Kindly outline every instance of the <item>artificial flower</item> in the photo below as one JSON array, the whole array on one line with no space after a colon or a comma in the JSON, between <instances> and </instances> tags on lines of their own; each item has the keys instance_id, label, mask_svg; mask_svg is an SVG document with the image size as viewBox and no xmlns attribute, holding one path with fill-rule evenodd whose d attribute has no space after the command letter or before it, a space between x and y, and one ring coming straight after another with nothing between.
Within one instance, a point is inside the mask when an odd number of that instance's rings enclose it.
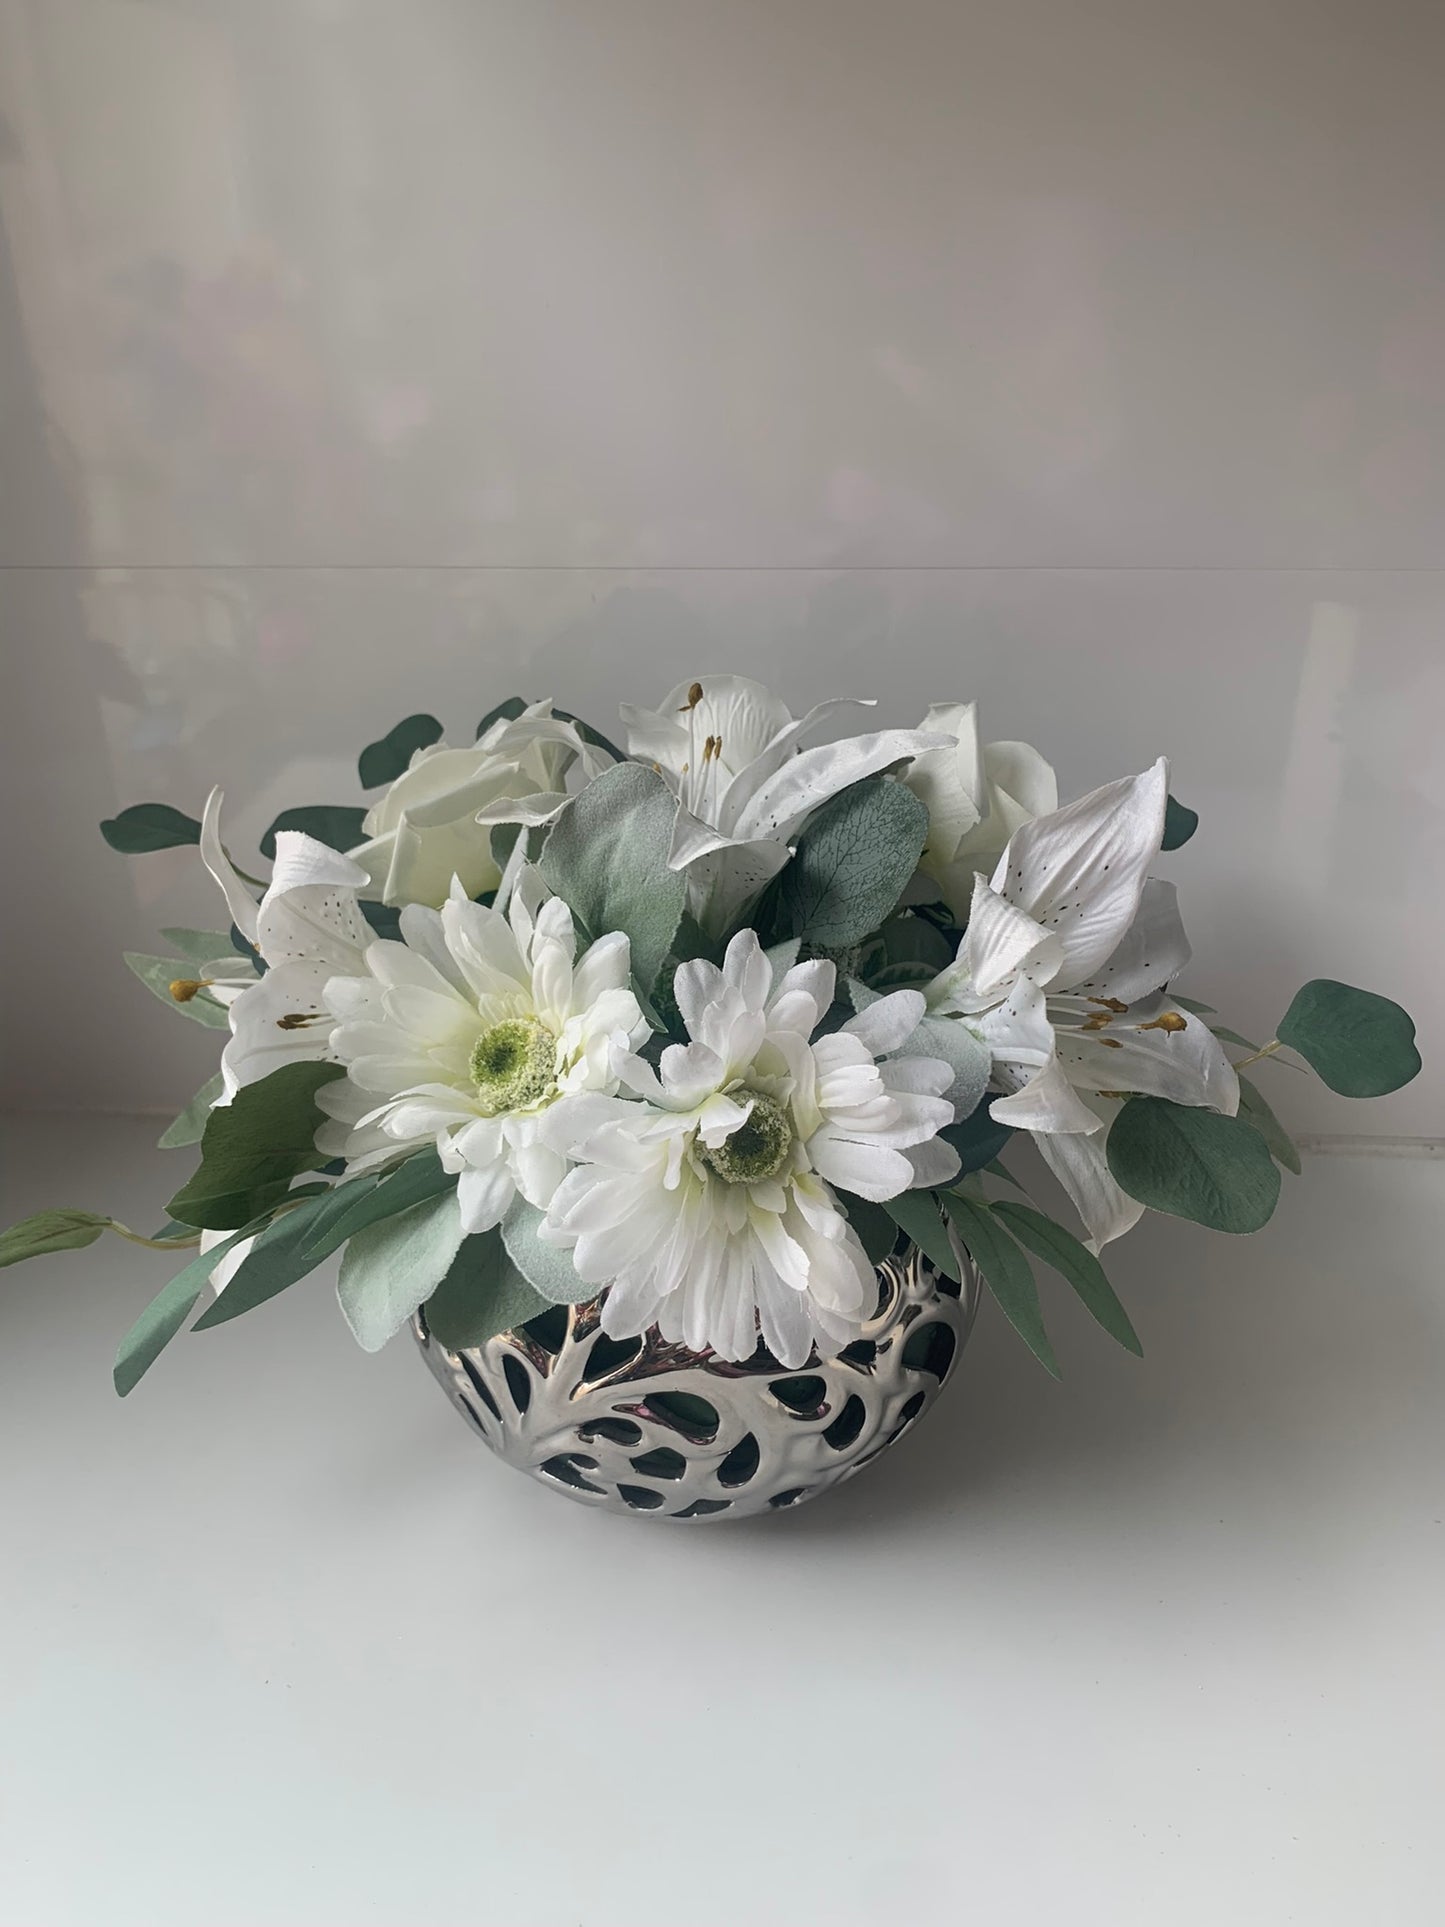
<instances>
[{"instance_id":1,"label":"artificial flower","mask_svg":"<svg viewBox=\"0 0 1445 1927\"><path fill-rule=\"evenodd\" d=\"M720 675L677 685L656 711L622 704L630 755L657 768L679 799L669 865L688 874L688 908L708 933L719 935L734 925L790 857L792 840L815 809L846 787L932 748L947 748L947 738L935 731L894 729L801 750L799 741L814 726L843 707L868 706L849 699L826 700L795 721L784 704L754 680Z\"/></svg>"},{"instance_id":2,"label":"artificial flower","mask_svg":"<svg viewBox=\"0 0 1445 1927\"><path fill-rule=\"evenodd\" d=\"M456 876L470 898L497 888L501 874L492 852L489 825L505 823L538 824L549 822L566 802L564 782L574 764L585 782L605 765L573 723L553 716L550 699L529 705L516 719L498 719L474 745L454 749L441 743L419 750L362 821L368 839L349 853L365 871L369 891L388 905L418 903L436 907L446 901Z\"/></svg>"},{"instance_id":3,"label":"artificial flower","mask_svg":"<svg viewBox=\"0 0 1445 1927\"><path fill-rule=\"evenodd\" d=\"M1031 1134L1078 1209L1095 1248L1129 1229L1143 1209L1113 1182L1103 1147L1112 1094L1147 1094L1233 1114L1238 1110L1239 1083L1220 1043L1201 1020L1166 997L1165 986L1190 957L1172 885L1146 877L1162 840L1168 769L1162 758L1148 772L1101 788L1016 830L990 879L976 875L966 932L955 962L924 991L931 1018L953 1017L987 1045L992 1055L993 1119Z\"/></svg>"},{"instance_id":4,"label":"artificial flower","mask_svg":"<svg viewBox=\"0 0 1445 1927\"><path fill-rule=\"evenodd\" d=\"M290 1061L327 1058L331 1023L321 992L330 976L360 972L371 933L358 905L357 891L367 883L367 873L349 858L299 831L278 831L272 877L259 903L252 897L220 844L219 822L222 792L213 788L203 815L201 842L203 860L223 890L233 922L267 965L265 974L228 1000L231 1037L222 1055L223 1103L230 1101L238 1087L257 1081Z\"/></svg>"},{"instance_id":5,"label":"artificial flower","mask_svg":"<svg viewBox=\"0 0 1445 1927\"><path fill-rule=\"evenodd\" d=\"M980 745L976 704L950 703L930 706L921 729L949 738L948 746L919 754L901 778L929 808L929 835L918 867L937 884L942 897L961 924L969 911L975 871L991 868L1016 830L1032 819L1058 809L1057 783L1052 767L1027 743L1006 741Z\"/></svg>"},{"instance_id":6,"label":"artificial flower","mask_svg":"<svg viewBox=\"0 0 1445 1927\"><path fill-rule=\"evenodd\" d=\"M518 1194L538 1209L546 1207L567 1166L538 1128L559 1097L617 1089L613 1058L634 1048L648 1031L630 984L630 944L622 934L603 934L578 958L571 911L560 898L546 897L536 871L524 867L506 913L472 902L459 882L440 910L412 904L400 913L401 941L373 941L365 950L360 972L333 975L323 992L330 1021L328 1048L347 1076L321 1088L316 1102L332 1121L317 1134L318 1148L345 1157L356 1172L433 1141L445 1169L458 1173L462 1229L475 1234L500 1223Z\"/></svg>"},{"instance_id":7,"label":"artificial flower","mask_svg":"<svg viewBox=\"0 0 1445 1927\"><path fill-rule=\"evenodd\" d=\"M894 1056L924 1013L922 994L907 989L879 999L828 1036L811 1036L833 999L835 967L824 959L795 964L778 981L754 931L744 930L730 941L722 968L704 960L685 963L675 972L674 995L690 1041L664 1049L657 1069L633 1053L618 1060L618 1072L633 1100L583 1100L557 1109L551 1139L579 1163L559 1184L539 1236L570 1251L582 1281L608 1287L602 1329L620 1338L657 1325L664 1338L735 1361L751 1356L759 1336L784 1366L803 1365L815 1345L826 1356L850 1342L876 1306L876 1277L833 1187L879 1202L917 1185L949 1182L960 1160L935 1134L952 1120L949 1064L925 1057Z\"/></svg>"}]
</instances>

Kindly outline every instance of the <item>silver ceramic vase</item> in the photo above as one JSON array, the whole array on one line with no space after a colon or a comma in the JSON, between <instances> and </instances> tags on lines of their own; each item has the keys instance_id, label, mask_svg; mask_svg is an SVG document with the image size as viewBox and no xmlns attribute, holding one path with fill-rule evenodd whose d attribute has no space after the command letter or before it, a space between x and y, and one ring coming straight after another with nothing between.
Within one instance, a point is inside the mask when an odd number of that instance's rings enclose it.
<instances>
[{"instance_id":1,"label":"silver ceramic vase","mask_svg":"<svg viewBox=\"0 0 1445 1927\"><path fill-rule=\"evenodd\" d=\"M615 1340L600 1332L601 1299L553 1310L472 1350L449 1351L432 1338L419 1314L412 1328L427 1364L457 1410L502 1460L567 1497L600 1510L692 1523L788 1509L852 1476L909 1430L937 1399L970 1332L980 1292L977 1274L964 1259L962 1288L941 1273L911 1244L879 1265L879 1307L859 1338L838 1357L789 1371L762 1349L744 1364L728 1363L664 1341L654 1329L639 1339Z\"/></svg>"}]
</instances>

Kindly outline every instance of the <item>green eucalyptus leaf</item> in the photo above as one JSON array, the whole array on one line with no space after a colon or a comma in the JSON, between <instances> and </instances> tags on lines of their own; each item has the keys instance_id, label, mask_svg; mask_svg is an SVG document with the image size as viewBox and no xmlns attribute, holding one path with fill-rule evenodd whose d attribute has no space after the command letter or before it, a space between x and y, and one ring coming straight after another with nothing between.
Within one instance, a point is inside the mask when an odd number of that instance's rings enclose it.
<instances>
[{"instance_id":1,"label":"green eucalyptus leaf","mask_svg":"<svg viewBox=\"0 0 1445 1927\"><path fill-rule=\"evenodd\" d=\"M343 1074L339 1065L305 1061L285 1065L264 1079L238 1089L230 1104L211 1110L201 1140L201 1165L169 1203L168 1210L173 1219L204 1229L233 1229L280 1203L295 1176L320 1167L327 1160L315 1147L314 1134L322 1120L314 1099L321 1085Z\"/></svg>"},{"instance_id":2,"label":"green eucalyptus leaf","mask_svg":"<svg viewBox=\"0 0 1445 1927\"><path fill-rule=\"evenodd\" d=\"M307 1249L319 1216L326 1210L331 1193L319 1190L294 1207L278 1213L264 1228L225 1287L192 1328L198 1332L226 1323L266 1302L313 1271L326 1255Z\"/></svg>"},{"instance_id":3,"label":"green eucalyptus leaf","mask_svg":"<svg viewBox=\"0 0 1445 1927\"><path fill-rule=\"evenodd\" d=\"M779 874L776 899L781 930L815 946L837 949L859 944L872 934L896 906L913 873L928 832L928 811L906 786L883 777L869 777L839 792L814 814L798 838L795 855Z\"/></svg>"},{"instance_id":4,"label":"green eucalyptus leaf","mask_svg":"<svg viewBox=\"0 0 1445 1927\"><path fill-rule=\"evenodd\" d=\"M1143 1348L1125 1310L1109 1282L1097 1258L1067 1229L1038 1211L1010 1200L1000 1200L991 1207L998 1219L1028 1250L1062 1274L1099 1325L1124 1348L1142 1357Z\"/></svg>"},{"instance_id":5,"label":"green eucalyptus leaf","mask_svg":"<svg viewBox=\"0 0 1445 1927\"><path fill-rule=\"evenodd\" d=\"M528 706L525 700L519 696L513 696L503 700L486 713L477 725L475 736L478 741L497 723L501 721L511 722L517 720Z\"/></svg>"},{"instance_id":6,"label":"green eucalyptus leaf","mask_svg":"<svg viewBox=\"0 0 1445 1927\"><path fill-rule=\"evenodd\" d=\"M684 875L667 867L677 804L660 775L638 763L621 763L601 774L559 812L537 866L546 884L566 902L594 940L617 930L630 938L632 972L645 997L650 995L679 928L686 891Z\"/></svg>"},{"instance_id":7,"label":"green eucalyptus leaf","mask_svg":"<svg viewBox=\"0 0 1445 1927\"><path fill-rule=\"evenodd\" d=\"M544 1242L536 1235L544 1215L519 1195L514 1200L501 1224L501 1235L507 1256L526 1280L549 1304L582 1303L597 1295L598 1287L582 1280L575 1271L571 1251Z\"/></svg>"},{"instance_id":8,"label":"green eucalyptus leaf","mask_svg":"<svg viewBox=\"0 0 1445 1927\"><path fill-rule=\"evenodd\" d=\"M1036 1284L1026 1256L1002 1224L996 1209L949 1193L944 1196L944 1206L962 1241L1011 1325L1046 1369L1056 1378L1060 1376L1058 1363L1044 1325Z\"/></svg>"},{"instance_id":9,"label":"green eucalyptus leaf","mask_svg":"<svg viewBox=\"0 0 1445 1927\"><path fill-rule=\"evenodd\" d=\"M1362 1098L1388 1094L1409 1082L1422 1068L1412 1020L1402 1007L1385 997L1332 980L1318 979L1305 984L1296 995L1278 1029L1278 1039L1305 1059L1330 1089L1344 1096Z\"/></svg>"},{"instance_id":10,"label":"green eucalyptus leaf","mask_svg":"<svg viewBox=\"0 0 1445 1927\"><path fill-rule=\"evenodd\" d=\"M899 1226L886 1207L839 1189L837 1195L870 1263L876 1266L891 1254L898 1240Z\"/></svg>"},{"instance_id":11,"label":"green eucalyptus leaf","mask_svg":"<svg viewBox=\"0 0 1445 1927\"><path fill-rule=\"evenodd\" d=\"M362 1349L375 1353L400 1329L445 1278L464 1237L457 1194L454 1189L369 1226L352 1236L343 1256L337 1290L343 1314Z\"/></svg>"},{"instance_id":12,"label":"green eucalyptus leaf","mask_svg":"<svg viewBox=\"0 0 1445 1927\"><path fill-rule=\"evenodd\" d=\"M414 753L438 741L443 733L441 722L425 713L409 716L400 722L382 738L370 744L362 752L357 765L362 789L372 789L392 782L408 768Z\"/></svg>"},{"instance_id":13,"label":"green eucalyptus leaf","mask_svg":"<svg viewBox=\"0 0 1445 1927\"><path fill-rule=\"evenodd\" d=\"M962 1267L939 1212L937 1197L929 1191L914 1188L884 1202L883 1208L911 1240L943 1274L961 1283Z\"/></svg>"},{"instance_id":14,"label":"green eucalyptus leaf","mask_svg":"<svg viewBox=\"0 0 1445 1927\"><path fill-rule=\"evenodd\" d=\"M1302 1167L1299 1151L1256 1085L1244 1076L1239 1074L1240 1100L1240 1113L1261 1135L1275 1160L1286 1169L1297 1175L1301 1175Z\"/></svg>"},{"instance_id":15,"label":"green eucalyptus leaf","mask_svg":"<svg viewBox=\"0 0 1445 1927\"><path fill-rule=\"evenodd\" d=\"M264 833L259 844L262 855L269 859L275 859L277 834L282 831L298 831L339 852L350 851L364 840L363 821L366 813L361 807L326 805L292 807L281 812Z\"/></svg>"},{"instance_id":16,"label":"green eucalyptus leaf","mask_svg":"<svg viewBox=\"0 0 1445 1927\"><path fill-rule=\"evenodd\" d=\"M86 1247L98 1240L114 1221L108 1216L74 1208L58 1208L37 1213L0 1232L0 1267L9 1266L31 1257Z\"/></svg>"},{"instance_id":17,"label":"green eucalyptus leaf","mask_svg":"<svg viewBox=\"0 0 1445 1927\"><path fill-rule=\"evenodd\" d=\"M1166 801L1165 821L1161 848L1165 851L1171 851L1181 847L1189 841L1198 827L1199 817L1197 812L1181 804L1171 794Z\"/></svg>"},{"instance_id":18,"label":"green eucalyptus leaf","mask_svg":"<svg viewBox=\"0 0 1445 1927\"><path fill-rule=\"evenodd\" d=\"M210 1112L223 1090L223 1076L219 1072L204 1084L158 1140L158 1148L180 1148L200 1141Z\"/></svg>"},{"instance_id":19,"label":"green eucalyptus leaf","mask_svg":"<svg viewBox=\"0 0 1445 1927\"><path fill-rule=\"evenodd\" d=\"M1260 1046L1238 1033L1227 1027L1215 1025L1210 1027L1217 1038L1223 1042L1254 1052L1258 1051Z\"/></svg>"},{"instance_id":20,"label":"green eucalyptus leaf","mask_svg":"<svg viewBox=\"0 0 1445 1927\"><path fill-rule=\"evenodd\" d=\"M157 803L145 803L125 808L115 818L103 820L100 825L101 834L111 847L125 854L145 853L175 847L199 844L202 825L199 821L168 805Z\"/></svg>"},{"instance_id":21,"label":"green eucalyptus leaf","mask_svg":"<svg viewBox=\"0 0 1445 1927\"><path fill-rule=\"evenodd\" d=\"M1223 1231L1241 1235L1261 1228L1272 1215L1280 1190L1280 1174L1260 1133L1242 1117L1232 1117L1154 1097L1132 1097L1123 1105L1109 1130L1106 1149L1110 1172L1124 1191L1143 1205Z\"/></svg>"},{"instance_id":22,"label":"green eucalyptus leaf","mask_svg":"<svg viewBox=\"0 0 1445 1927\"><path fill-rule=\"evenodd\" d=\"M185 962L181 960L124 952L123 961L148 989L169 1008L208 1028L223 1029L228 1027L227 1009L202 989L187 997L177 998L171 992L170 984L196 982Z\"/></svg>"},{"instance_id":23,"label":"green eucalyptus leaf","mask_svg":"<svg viewBox=\"0 0 1445 1927\"><path fill-rule=\"evenodd\" d=\"M554 705L552 714L560 721L572 723L587 744L609 755L618 763L626 761L628 757L610 739L588 722Z\"/></svg>"},{"instance_id":24,"label":"green eucalyptus leaf","mask_svg":"<svg viewBox=\"0 0 1445 1927\"><path fill-rule=\"evenodd\" d=\"M1208 1016L1216 1014L1214 1007L1180 994L1171 988L1169 993L1171 1000L1185 1010L1197 1015Z\"/></svg>"},{"instance_id":25,"label":"green eucalyptus leaf","mask_svg":"<svg viewBox=\"0 0 1445 1927\"><path fill-rule=\"evenodd\" d=\"M480 1346L499 1333L513 1330L548 1308L550 1302L532 1286L511 1261L503 1245L499 1228L464 1238L447 1273L423 1307L424 1320L434 1340L453 1352Z\"/></svg>"}]
</instances>

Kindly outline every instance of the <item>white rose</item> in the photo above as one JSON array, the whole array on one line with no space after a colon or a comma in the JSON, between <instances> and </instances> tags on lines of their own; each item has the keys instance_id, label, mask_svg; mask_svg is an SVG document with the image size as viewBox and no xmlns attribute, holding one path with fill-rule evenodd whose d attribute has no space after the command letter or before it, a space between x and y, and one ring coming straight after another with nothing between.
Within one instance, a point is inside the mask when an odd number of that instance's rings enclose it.
<instances>
[{"instance_id":1,"label":"white rose","mask_svg":"<svg viewBox=\"0 0 1445 1927\"><path fill-rule=\"evenodd\" d=\"M1051 813L1058 808L1057 781L1052 767L1028 744L1006 741L980 746L975 703L931 705L922 728L953 737L953 747L919 754L901 778L929 809L930 827L919 868L936 881L947 904L961 924L967 919L976 871L990 872L1015 830L1038 816Z\"/></svg>"},{"instance_id":2,"label":"white rose","mask_svg":"<svg viewBox=\"0 0 1445 1927\"><path fill-rule=\"evenodd\" d=\"M510 822L532 825L550 821L568 799L562 784L574 762L588 781L605 765L572 724L552 716L550 699L530 705L516 720L499 720L473 745L454 749L441 742L418 751L363 820L368 840L347 854L368 873L372 890L388 905L420 904L437 908L447 900L454 874L472 899L497 886L501 876L491 850L491 825Z\"/></svg>"}]
</instances>

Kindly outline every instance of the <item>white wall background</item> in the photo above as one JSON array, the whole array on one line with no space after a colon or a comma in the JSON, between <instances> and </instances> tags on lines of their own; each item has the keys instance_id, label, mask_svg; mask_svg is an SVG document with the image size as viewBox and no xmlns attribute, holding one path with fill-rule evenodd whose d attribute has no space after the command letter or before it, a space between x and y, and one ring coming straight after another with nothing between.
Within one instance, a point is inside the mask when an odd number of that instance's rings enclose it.
<instances>
[{"instance_id":1,"label":"white wall background","mask_svg":"<svg viewBox=\"0 0 1445 1927\"><path fill-rule=\"evenodd\" d=\"M214 1067L214 1037L169 1017L118 963L166 923L216 920L194 851L125 860L105 850L94 824L122 803L161 798L191 811L222 781L240 846L288 802L355 801L354 751L410 709L431 709L461 738L501 695L549 693L608 728L615 704L709 669L760 674L790 698L876 693L886 722L914 721L930 699L978 696L989 732L1037 741L1074 792L1168 753L1202 830L1175 859L1197 956L1188 983L1247 1033L1265 1036L1302 977L1328 973L1397 995L1421 1018L1427 1076L1365 1111L1279 1073L1280 1112L1304 1130L1441 1135L1439 994L1445 686L1445 14L1426 0L870 0L409 0L0 0L0 612L5 644L6 1096L19 1105L173 1109Z\"/></svg>"}]
</instances>

